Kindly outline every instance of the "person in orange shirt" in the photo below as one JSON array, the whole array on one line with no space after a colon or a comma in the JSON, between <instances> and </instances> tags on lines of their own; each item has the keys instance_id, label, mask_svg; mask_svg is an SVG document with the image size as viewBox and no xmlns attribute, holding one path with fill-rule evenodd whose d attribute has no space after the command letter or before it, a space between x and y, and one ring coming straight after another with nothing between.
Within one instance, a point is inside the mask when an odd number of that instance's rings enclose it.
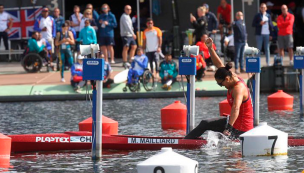
<instances>
[{"instance_id":1,"label":"person in orange shirt","mask_svg":"<svg viewBox=\"0 0 304 173\"><path fill-rule=\"evenodd\" d=\"M215 66L214 66L210 57L210 52L209 54L208 48L205 43L205 42L208 38L208 36L209 35L205 34L201 37L201 41L197 42L197 44L195 45L199 46L199 50L205 60L206 63L208 67L208 70L213 71L215 71ZM213 42L213 46L212 44L214 50L216 50L216 47L214 43Z\"/></svg>"},{"instance_id":2,"label":"person in orange shirt","mask_svg":"<svg viewBox=\"0 0 304 173\"><path fill-rule=\"evenodd\" d=\"M143 48L144 48L146 52L146 56L148 57L150 65L150 68L153 74L153 62L155 62L155 70L157 74L159 70L158 62L159 60L157 54L157 53L161 53L162 37L162 32L159 28L154 26L153 20L150 18L148 18L146 23L147 25L147 29L144 30L143 35Z\"/></svg>"}]
</instances>

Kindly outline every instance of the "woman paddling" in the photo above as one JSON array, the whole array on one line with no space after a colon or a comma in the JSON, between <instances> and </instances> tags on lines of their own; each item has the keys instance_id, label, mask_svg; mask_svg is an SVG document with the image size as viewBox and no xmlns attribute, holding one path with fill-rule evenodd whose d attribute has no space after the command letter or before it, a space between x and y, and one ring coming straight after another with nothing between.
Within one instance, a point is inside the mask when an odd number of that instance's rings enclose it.
<instances>
[{"instance_id":1,"label":"woman paddling","mask_svg":"<svg viewBox=\"0 0 304 173\"><path fill-rule=\"evenodd\" d=\"M229 136L233 138L238 138L240 134L250 130L253 128L253 110L251 98L249 90L243 80L230 70L232 67L232 63L227 63L225 67L216 53L212 46L213 42L212 38L208 38L205 43L208 48L213 63L218 69L215 74L215 79L218 85L222 87L223 86L228 89L227 94L227 99L229 104L231 108L230 116L227 117L227 119L223 117L214 119L206 120L202 120L199 125L188 134L184 139L194 139L200 137L205 131L210 130L223 133L224 135Z\"/></svg>"}]
</instances>

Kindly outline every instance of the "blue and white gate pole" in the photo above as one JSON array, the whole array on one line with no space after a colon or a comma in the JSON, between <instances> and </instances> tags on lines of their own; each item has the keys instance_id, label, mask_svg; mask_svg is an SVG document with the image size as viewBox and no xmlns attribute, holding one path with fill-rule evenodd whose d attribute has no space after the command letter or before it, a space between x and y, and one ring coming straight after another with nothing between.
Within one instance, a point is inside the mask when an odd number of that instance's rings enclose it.
<instances>
[{"instance_id":1,"label":"blue and white gate pole","mask_svg":"<svg viewBox=\"0 0 304 173\"><path fill-rule=\"evenodd\" d=\"M190 57L190 55L198 56L199 47L197 46L184 46L183 49L186 55L186 57L180 57L179 60L179 75L190 75L190 79L188 80L187 78L187 130L187 134L192 130L195 128L195 85L196 65L196 60L195 56L194 58Z\"/></svg>"},{"instance_id":2,"label":"blue and white gate pole","mask_svg":"<svg viewBox=\"0 0 304 173\"><path fill-rule=\"evenodd\" d=\"M260 92L260 81L261 63L260 58L258 55L259 51L257 48L251 47L245 47L244 54L246 57L246 72L249 73L255 73L255 78L253 88L254 97L253 103L254 101L254 126L258 126L259 124L259 110Z\"/></svg>"},{"instance_id":3,"label":"blue and white gate pole","mask_svg":"<svg viewBox=\"0 0 304 173\"><path fill-rule=\"evenodd\" d=\"M96 48L98 52L100 46L96 45L89 45L91 46L87 47L91 49L91 57L94 59L84 59L83 64L83 80L96 80L96 90L93 90L93 106L92 115L93 122L92 123L92 160L98 160L101 158L102 154L102 96L103 90L104 68L104 59L95 59L94 56L96 52L95 53Z\"/></svg>"},{"instance_id":4,"label":"blue and white gate pole","mask_svg":"<svg viewBox=\"0 0 304 173\"><path fill-rule=\"evenodd\" d=\"M304 101L303 103L304 97L304 89L303 85L304 81L304 47L296 47L296 54L294 56L294 68L297 69L301 69L301 73L299 82L300 84L300 120L303 121L304 121Z\"/></svg>"}]
</instances>

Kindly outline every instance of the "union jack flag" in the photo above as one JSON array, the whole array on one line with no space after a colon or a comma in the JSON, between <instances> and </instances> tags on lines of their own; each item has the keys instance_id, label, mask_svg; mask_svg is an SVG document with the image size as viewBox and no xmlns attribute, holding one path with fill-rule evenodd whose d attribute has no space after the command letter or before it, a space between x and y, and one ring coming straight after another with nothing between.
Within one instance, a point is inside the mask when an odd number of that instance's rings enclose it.
<instances>
[{"instance_id":1,"label":"union jack flag","mask_svg":"<svg viewBox=\"0 0 304 173\"><path fill-rule=\"evenodd\" d=\"M35 22L35 19L41 14L42 10L42 8L40 7L34 6L36 7L29 7L15 8L5 9L6 12L10 14L10 15L13 20L13 24L12 28L8 33L9 38L12 39L29 39L27 38L31 37L31 32L33 31L33 27Z\"/></svg>"}]
</instances>

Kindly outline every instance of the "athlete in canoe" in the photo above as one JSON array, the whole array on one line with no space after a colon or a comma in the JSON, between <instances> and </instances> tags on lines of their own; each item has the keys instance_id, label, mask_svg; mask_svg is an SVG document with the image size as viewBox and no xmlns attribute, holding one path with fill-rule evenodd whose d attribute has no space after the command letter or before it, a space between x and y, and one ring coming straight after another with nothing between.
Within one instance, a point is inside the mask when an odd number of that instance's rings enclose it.
<instances>
[{"instance_id":1,"label":"athlete in canoe","mask_svg":"<svg viewBox=\"0 0 304 173\"><path fill-rule=\"evenodd\" d=\"M213 64L218 68L214 76L216 81L219 86L223 86L228 89L227 94L227 99L229 104L231 107L230 117L226 118L222 117L208 120L202 120L199 125L188 134L184 139L194 139L200 137L205 131L210 130L223 133L224 135L229 136L233 138L238 138L240 134L250 130L253 128L253 110L251 98L249 90L247 86L243 80L230 70L232 67L232 63L227 63L225 67L223 63L222 63L212 46L213 42L212 38L208 38L205 43L208 48Z\"/></svg>"}]
</instances>

